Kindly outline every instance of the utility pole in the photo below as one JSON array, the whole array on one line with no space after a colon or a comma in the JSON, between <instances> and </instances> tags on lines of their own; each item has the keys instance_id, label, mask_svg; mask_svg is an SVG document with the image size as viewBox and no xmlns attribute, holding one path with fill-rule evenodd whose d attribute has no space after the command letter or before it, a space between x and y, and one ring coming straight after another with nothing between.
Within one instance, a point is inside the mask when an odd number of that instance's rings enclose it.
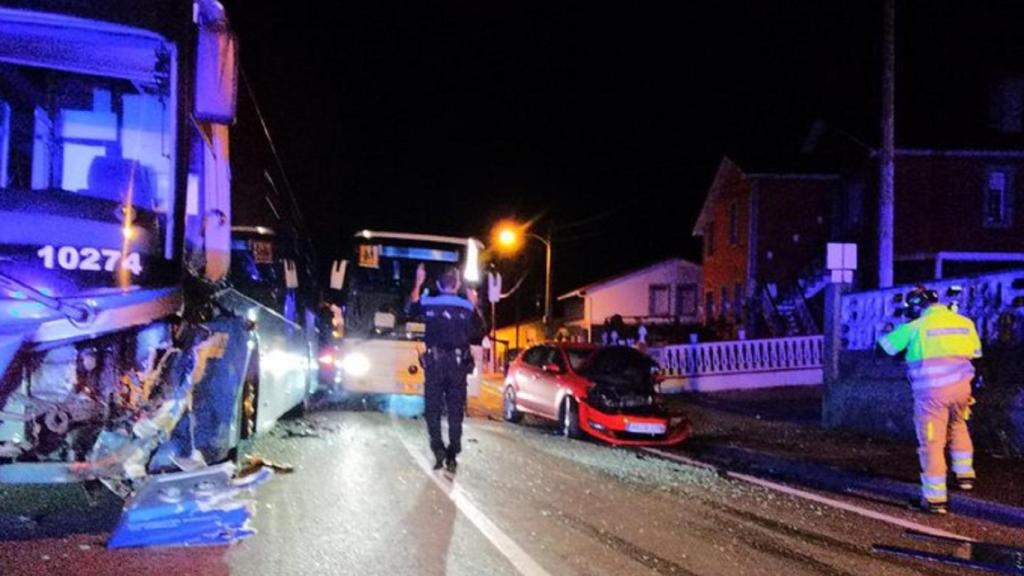
<instances>
[{"instance_id":1,"label":"utility pole","mask_svg":"<svg viewBox=\"0 0 1024 576\"><path fill-rule=\"evenodd\" d=\"M894 184L894 133L895 35L895 0L885 0L883 20L883 56L881 150L879 187L880 189L879 208L878 281L879 288L890 288L894 281Z\"/></svg>"}]
</instances>

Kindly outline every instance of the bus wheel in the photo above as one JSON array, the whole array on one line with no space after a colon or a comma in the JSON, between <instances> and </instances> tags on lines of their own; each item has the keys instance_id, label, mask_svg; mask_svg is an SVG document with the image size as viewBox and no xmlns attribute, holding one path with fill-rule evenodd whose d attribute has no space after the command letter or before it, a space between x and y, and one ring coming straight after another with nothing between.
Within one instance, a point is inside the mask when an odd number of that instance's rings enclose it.
<instances>
[{"instance_id":1,"label":"bus wheel","mask_svg":"<svg viewBox=\"0 0 1024 576\"><path fill-rule=\"evenodd\" d=\"M243 440L250 440L255 436L256 432L257 388L257 383L253 377L247 377L244 383L242 392L240 416L240 438Z\"/></svg>"},{"instance_id":2,"label":"bus wheel","mask_svg":"<svg viewBox=\"0 0 1024 576\"><path fill-rule=\"evenodd\" d=\"M258 370L254 365L250 365L246 372L246 376L243 385L238 412L238 424L239 436L237 444L229 450L228 460L234 463L237 469L240 470L248 465L247 454L256 433L256 421L258 382Z\"/></svg>"}]
</instances>

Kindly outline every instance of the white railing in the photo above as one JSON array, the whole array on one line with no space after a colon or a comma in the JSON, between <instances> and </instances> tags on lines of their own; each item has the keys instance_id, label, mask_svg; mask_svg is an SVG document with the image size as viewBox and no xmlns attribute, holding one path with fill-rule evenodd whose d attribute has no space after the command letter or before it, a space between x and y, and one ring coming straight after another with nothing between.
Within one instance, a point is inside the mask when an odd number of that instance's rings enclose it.
<instances>
[{"instance_id":1,"label":"white railing","mask_svg":"<svg viewBox=\"0 0 1024 576\"><path fill-rule=\"evenodd\" d=\"M781 370L822 367L823 336L818 335L786 338L718 342L667 346L650 350L651 355L658 361L665 373L676 376L686 376Z\"/></svg>"},{"instance_id":2,"label":"white railing","mask_svg":"<svg viewBox=\"0 0 1024 576\"><path fill-rule=\"evenodd\" d=\"M720 390L752 388L770 386L820 384L823 362L823 336L811 336L675 345L649 349L649 354L659 362L663 371L678 388L693 390Z\"/></svg>"},{"instance_id":3,"label":"white railing","mask_svg":"<svg viewBox=\"0 0 1024 576\"><path fill-rule=\"evenodd\" d=\"M1024 271L1016 270L1001 273L965 278L955 278L927 281L927 286L938 291L943 302L950 303L953 299L945 297L946 291L950 286L959 286L963 291L955 300L959 307L959 312L973 319L983 341L987 344L998 342L1009 345L1020 345L1024 339L1021 327L1024 323ZM842 297L842 338L844 350L868 350L874 347L877 338L893 326L906 320L894 315L897 306L892 299L898 294L904 294L914 286L906 285L883 290L847 294Z\"/></svg>"}]
</instances>

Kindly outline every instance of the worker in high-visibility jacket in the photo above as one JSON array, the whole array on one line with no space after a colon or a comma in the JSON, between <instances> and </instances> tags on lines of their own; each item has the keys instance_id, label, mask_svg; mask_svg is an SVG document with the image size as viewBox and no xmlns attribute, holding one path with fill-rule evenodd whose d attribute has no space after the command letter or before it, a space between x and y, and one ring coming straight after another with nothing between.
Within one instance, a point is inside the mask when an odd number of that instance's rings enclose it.
<instances>
[{"instance_id":1,"label":"worker in high-visibility jacket","mask_svg":"<svg viewBox=\"0 0 1024 576\"><path fill-rule=\"evenodd\" d=\"M981 358L981 344L973 321L940 304L937 292L920 287L906 295L907 314L912 320L899 326L877 340L882 349L891 356L906 351L905 360L914 398L914 423L919 445L922 490L921 507L929 512L943 514L947 511L947 467L944 448L949 445L952 470L956 477L958 487L963 490L973 490L976 475L973 465L973 446L967 426L972 398L971 385L975 372L971 359Z\"/></svg>"}]
</instances>

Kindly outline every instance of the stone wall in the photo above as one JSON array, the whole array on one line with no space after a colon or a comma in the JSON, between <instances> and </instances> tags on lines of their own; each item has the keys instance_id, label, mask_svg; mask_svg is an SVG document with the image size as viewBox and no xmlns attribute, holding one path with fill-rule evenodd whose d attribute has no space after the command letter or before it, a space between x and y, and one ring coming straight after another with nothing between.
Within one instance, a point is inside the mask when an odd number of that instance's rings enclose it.
<instances>
[{"instance_id":1,"label":"stone wall","mask_svg":"<svg viewBox=\"0 0 1024 576\"><path fill-rule=\"evenodd\" d=\"M899 438L911 441L915 439L912 421L912 393L901 362L894 358L879 356L870 351L844 351L841 356L839 380L827 384L823 409L825 425L867 434ZM970 423L972 436L978 449L1013 457L1024 457L1024 352L1017 348L990 347L978 365L985 384L973 392L977 401Z\"/></svg>"}]
</instances>

